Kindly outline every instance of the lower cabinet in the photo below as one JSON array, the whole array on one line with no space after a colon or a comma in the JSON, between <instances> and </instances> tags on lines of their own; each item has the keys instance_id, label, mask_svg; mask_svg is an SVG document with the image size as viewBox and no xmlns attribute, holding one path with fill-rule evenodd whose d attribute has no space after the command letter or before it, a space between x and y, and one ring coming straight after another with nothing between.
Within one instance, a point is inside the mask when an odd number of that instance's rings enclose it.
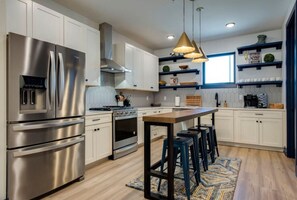
<instances>
[{"instance_id":1,"label":"lower cabinet","mask_svg":"<svg viewBox=\"0 0 297 200\"><path fill-rule=\"evenodd\" d=\"M152 108L151 110L139 111L138 112L138 125L137 123L138 129L138 144L142 144L144 141L144 123L142 117L145 116L159 114L165 113L172 112L172 109L166 108L158 109L154 109ZM154 139L161 136L166 135L167 135L167 129L166 127L158 126L151 126L151 139Z\"/></svg>"},{"instance_id":2,"label":"lower cabinet","mask_svg":"<svg viewBox=\"0 0 297 200\"><path fill-rule=\"evenodd\" d=\"M230 142L234 142L234 119L233 110L220 110L216 113L215 114L215 124L217 139L219 141ZM211 121L212 116L211 115L207 115L207 116L201 118L201 123L204 124L212 124L212 119Z\"/></svg>"},{"instance_id":3,"label":"lower cabinet","mask_svg":"<svg viewBox=\"0 0 297 200\"><path fill-rule=\"evenodd\" d=\"M274 147L283 147L283 122L282 113L274 112L266 112L268 111L260 112L240 112L240 111L236 113L236 122L235 126L236 134L236 139L235 141L239 143L250 144L265 146Z\"/></svg>"},{"instance_id":4,"label":"lower cabinet","mask_svg":"<svg viewBox=\"0 0 297 200\"><path fill-rule=\"evenodd\" d=\"M112 155L112 125L111 121L106 123L101 123L89 125L86 124L85 137L86 139L85 144L85 164L89 164L96 161L109 156Z\"/></svg>"}]
</instances>

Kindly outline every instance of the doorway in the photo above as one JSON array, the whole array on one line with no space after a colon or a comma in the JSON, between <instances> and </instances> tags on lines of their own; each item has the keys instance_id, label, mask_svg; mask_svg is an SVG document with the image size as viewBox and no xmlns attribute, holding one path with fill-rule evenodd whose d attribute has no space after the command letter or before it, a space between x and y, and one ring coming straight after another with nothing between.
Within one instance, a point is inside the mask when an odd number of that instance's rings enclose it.
<instances>
[{"instance_id":1,"label":"doorway","mask_svg":"<svg viewBox=\"0 0 297 200\"><path fill-rule=\"evenodd\" d=\"M286 98L287 120L287 148L285 151L286 155L291 158L295 158L296 174L297 176L297 150L296 146L297 142L297 120L297 84L296 86L297 80L296 55L296 38L297 40L296 33L296 4L290 16L286 26L286 67L287 65L286 72Z\"/></svg>"}]
</instances>

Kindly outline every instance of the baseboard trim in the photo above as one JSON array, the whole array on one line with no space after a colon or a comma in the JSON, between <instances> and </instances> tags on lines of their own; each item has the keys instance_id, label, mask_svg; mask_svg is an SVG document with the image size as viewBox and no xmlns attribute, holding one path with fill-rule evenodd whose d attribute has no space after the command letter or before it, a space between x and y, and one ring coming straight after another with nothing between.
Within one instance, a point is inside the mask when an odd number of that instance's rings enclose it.
<instances>
[{"instance_id":1,"label":"baseboard trim","mask_svg":"<svg viewBox=\"0 0 297 200\"><path fill-rule=\"evenodd\" d=\"M247 148L254 149L265 150L272 151L283 152L283 148L279 147L270 147L257 145L247 144L239 143L227 142L223 142L219 141L218 144L225 146L231 146L238 147Z\"/></svg>"}]
</instances>

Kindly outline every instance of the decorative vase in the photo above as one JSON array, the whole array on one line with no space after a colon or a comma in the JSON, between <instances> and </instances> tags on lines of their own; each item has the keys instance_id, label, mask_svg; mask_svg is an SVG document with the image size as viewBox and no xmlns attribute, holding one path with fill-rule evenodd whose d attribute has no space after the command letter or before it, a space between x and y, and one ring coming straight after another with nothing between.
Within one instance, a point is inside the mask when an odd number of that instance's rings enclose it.
<instances>
[{"instance_id":1,"label":"decorative vase","mask_svg":"<svg viewBox=\"0 0 297 200\"><path fill-rule=\"evenodd\" d=\"M267 36L265 35L259 35L257 36L258 40L257 44L265 44L266 42L266 40Z\"/></svg>"}]
</instances>

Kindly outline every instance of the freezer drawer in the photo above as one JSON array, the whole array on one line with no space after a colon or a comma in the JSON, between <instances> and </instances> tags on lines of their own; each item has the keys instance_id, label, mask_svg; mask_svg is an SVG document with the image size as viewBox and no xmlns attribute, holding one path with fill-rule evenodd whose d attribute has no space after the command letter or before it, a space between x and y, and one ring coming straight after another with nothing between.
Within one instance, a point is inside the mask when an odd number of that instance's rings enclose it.
<instances>
[{"instance_id":1,"label":"freezer drawer","mask_svg":"<svg viewBox=\"0 0 297 200\"><path fill-rule=\"evenodd\" d=\"M33 122L12 124L8 124L7 137L7 141L8 149L23 147L27 146L32 145L40 144L57 140L64 139L76 136L82 135L84 132L84 123L85 121L83 117L78 118L64 119L52 120Z\"/></svg>"},{"instance_id":2,"label":"freezer drawer","mask_svg":"<svg viewBox=\"0 0 297 200\"><path fill-rule=\"evenodd\" d=\"M63 185L84 175L85 169L84 161L85 163L85 138L83 136L73 138L30 147L7 151L8 166L7 171L7 198L10 200L21 200L30 199L39 196Z\"/></svg>"}]
</instances>

